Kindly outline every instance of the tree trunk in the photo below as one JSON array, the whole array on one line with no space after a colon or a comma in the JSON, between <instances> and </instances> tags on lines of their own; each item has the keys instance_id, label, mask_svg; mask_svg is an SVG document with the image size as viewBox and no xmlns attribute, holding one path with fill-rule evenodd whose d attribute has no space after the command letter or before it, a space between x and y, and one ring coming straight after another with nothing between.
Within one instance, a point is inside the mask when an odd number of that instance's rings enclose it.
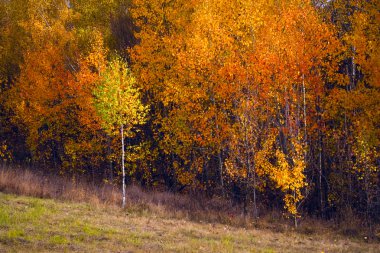
<instances>
[{"instance_id":1,"label":"tree trunk","mask_svg":"<svg viewBox=\"0 0 380 253\"><path fill-rule=\"evenodd\" d=\"M296 229L298 226L297 214L295 214L294 217L294 225ZM293 196L295 199L295 195L296 195L294 190L293 192ZM297 205L296 208L297 210Z\"/></svg>"},{"instance_id":2,"label":"tree trunk","mask_svg":"<svg viewBox=\"0 0 380 253\"><path fill-rule=\"evenodd\" d=\"M255 163L253 166L253 202L254 214L254 218L257 219L258 217L257 199L256 194L256 178Z\"/></svg>"},{"instance_id":3,"label":"tree trunk","mask_svg":"<svg viewBox=\"0 0 380 253\"><path fill-rule=\"evenodd\" d=\"M222 157L222 153L221 155L222 151L220 150L219 149L218 156L219 170L220 176L220 180L222 191L222 196L225 197L224 185L223 174L223 168Z\"/></svg>"},{"instance_id":4,"label":"tree trunk","mask_svg":"<svg viewBox=\"0 0 380 253\"><path fill-rule=\"evenodd\" d=\"M107 137L107 139L108 149L107 149L109 160L109 173L108 178L110 182L113 182L113 162L111 158L110 159L112 151L111 150L111 139L108 135Z\"/></svg>"},{"instance_id":5,"label":"tree trunk","mask_svg":"<svg viewBox=\"0 0 380 253\"><path fill-rule=\"evenodd\" d=\"M307 143L307 123L306 106L306 91L305 87L304 74L302 76L302 81L303 97L303 102L304 124L304 141L306 145ZM306 148L305 150L305 162L306 160Z\"/></svg>"},{"instance_id":6,"label":"tree trunk","mask_svg":"<svg viewBox=\"0 0 380 253\"><path fill-rule=\"evenodd\" d=\"M245 200L248 204L249 198L249 187L251 184L251 179L253 176L253 211L254 219L257 219L257 213L256 192L256 181L255 168L253 163L253 171L252 171L250 155L250 151L253 151L252 153L254 154L254 150L252 150L253 144L249 145L249 143L246 123L244 123L244 129L245 133L244 138L245 151L246 161L246 166L248 170L246 184L246 198ZM247 205L246 203L245 206Z\"/></svg>"},{"instance_id":7,"label":"tree trunk","mask_svg":"<svg viewBox=\"0 0 380 253\"><path fill-rule=\"evenodd\" d=\"M123 194L122 203L122 208L124 208L125 207L126 195L125 176L125 168L124 164L125 156L124 139L124 133L123 124L121 124L120 130L121 134L122 150L122 190Z\"/></svg>"}]
</instances>

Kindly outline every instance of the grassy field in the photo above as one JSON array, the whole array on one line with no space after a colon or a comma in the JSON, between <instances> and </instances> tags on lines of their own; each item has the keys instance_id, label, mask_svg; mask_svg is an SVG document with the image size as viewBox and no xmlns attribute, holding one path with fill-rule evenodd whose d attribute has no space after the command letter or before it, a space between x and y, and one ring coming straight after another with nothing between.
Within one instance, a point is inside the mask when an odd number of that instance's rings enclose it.
<instances>
[{"instance_id":1,"label":"grassy field","mask_svg":"<svg viewBox=\"0 0 380 253\"><path fill-rule=\"evenodd\" d=\"M290 231L282 232L274 232L263 229L257 230L231 227L220 224L199 223L183 219L163 217L143 208L132 208L124 210L114 207L75 202L66 202L0 193L0 252L379 252L380 245L367 243L358 239L350 240L341 236L328 234L308 235Z\"/></svg>"}]
</instances>

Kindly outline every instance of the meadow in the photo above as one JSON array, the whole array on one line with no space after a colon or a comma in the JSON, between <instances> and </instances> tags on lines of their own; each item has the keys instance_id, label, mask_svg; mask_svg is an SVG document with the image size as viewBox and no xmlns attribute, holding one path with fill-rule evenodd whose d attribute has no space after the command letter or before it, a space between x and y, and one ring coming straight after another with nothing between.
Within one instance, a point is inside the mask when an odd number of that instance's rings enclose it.
<instances>
[{"instance_id":1,"label":"meadow","mask_svg":"<svg viewBox=\"0 0 380 253\"><path fill-rule=\"evenodd\" d=\"M40 176L29 171L12 174L9 170L1 169L0 177L0 252L378 252L380 245L377 239L370 240L358 232L347 235L343 233L351 229L342 230L327 226L319 221L306 220L295 230L286 219L274 219L274 214L263 216L262 220L255 222L238 214L234 215L232 207L224 210L214 201L215 210L203 210L196 199L166 192L147 192L136 186L130 186L127 191L127 208L120 208L119 191L104 188L90 189L91 185L82 184L82 186L67 183L63 188L65 180L52 177L44 185L32 183ZM206 204L211 207L211 201Z\"/></svg>"}]
</instances>

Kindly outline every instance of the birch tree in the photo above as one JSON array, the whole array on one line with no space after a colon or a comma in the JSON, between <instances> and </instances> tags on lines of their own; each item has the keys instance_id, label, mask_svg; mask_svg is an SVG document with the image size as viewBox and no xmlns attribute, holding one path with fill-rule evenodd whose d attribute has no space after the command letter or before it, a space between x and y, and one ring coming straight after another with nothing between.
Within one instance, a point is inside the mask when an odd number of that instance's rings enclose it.
<instances>
[{"instance_id":1,"label":"birch tree","mask_svg":"<svg viewBox=\"0 0 380 253\"><path fill-rule=\"evenodd\" d=\"M102 80L94 93L95 97L95 105L98 113L102 120L102 127L111 135L117 135L120 131L121 143L121 158L122 180L122 190L123 194L122 201L122 206L124 209L126 196L125 191L125 142L124 144L125 137L132 137L136 131L135 126L144 123L146 119L147 107L143 105L140 99L140 95L139 90L136 86L136 79L132 74L126 63L119 58L115 58L108 65L107 69L101 74Z\"/></svg>"}]
</instances>

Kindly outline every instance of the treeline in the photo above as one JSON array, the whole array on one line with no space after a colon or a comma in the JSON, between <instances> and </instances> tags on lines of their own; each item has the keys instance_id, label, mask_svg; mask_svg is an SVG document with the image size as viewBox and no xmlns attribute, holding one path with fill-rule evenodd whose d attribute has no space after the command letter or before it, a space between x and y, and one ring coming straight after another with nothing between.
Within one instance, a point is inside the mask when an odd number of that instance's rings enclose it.
<instances>
[{"instance_id":1,"label":"treeline","mask_svg":"<svg viewBox=\"0 0 380 253\"><path fill-rule=\"evenodd\" d=\"M135 181L146 187L164 187L172 191L200 191L212 195L216 194L243 203L244 210L256 218L265 206L283 207L292 218L307 213L325 218L342 217L350 210L368 223L380 221L380 144L380 53L380 1L348 0L279 1L199 0L1 0L0 5L0 156L3 161L38 167L74 178L84 174L96 181L121 182L122 141L128 182Z\"/></svg>"}]
</instances>

